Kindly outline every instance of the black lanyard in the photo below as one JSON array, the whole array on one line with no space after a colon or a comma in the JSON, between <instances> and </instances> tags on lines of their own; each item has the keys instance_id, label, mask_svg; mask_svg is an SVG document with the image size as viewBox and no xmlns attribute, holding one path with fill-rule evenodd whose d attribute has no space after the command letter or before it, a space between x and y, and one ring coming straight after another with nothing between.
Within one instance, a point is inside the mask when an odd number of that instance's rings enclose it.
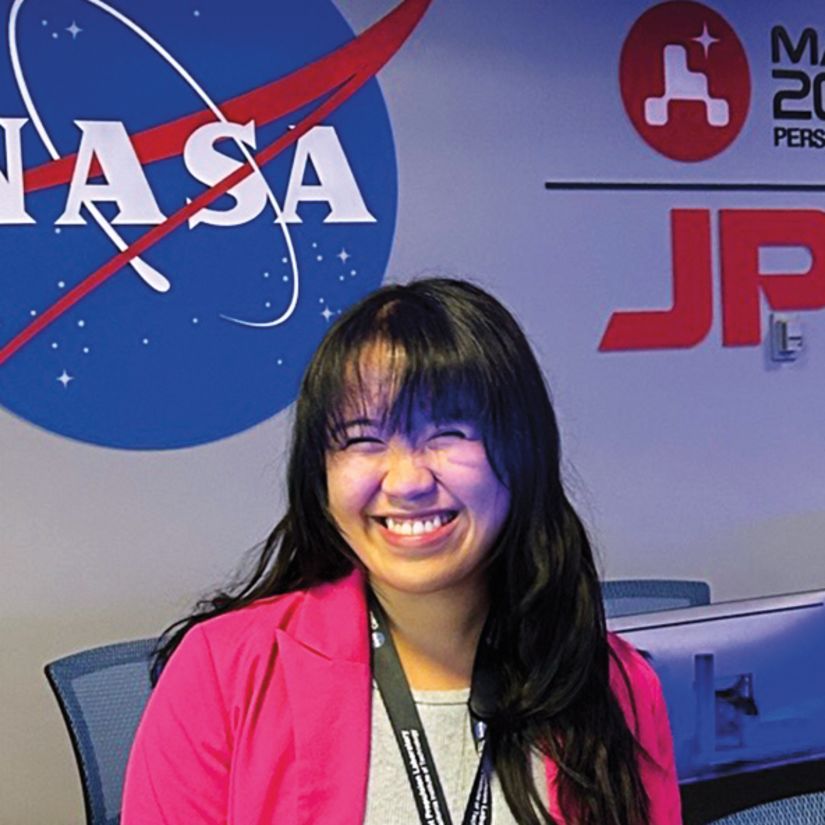
<instances>
[{"instance_id":1,"label":"black lanyard","mask_svg":"<svg viewBox=\"0 0 825 825\"><path fill-rule=\"evenodd\" d=\"M372 662L372 671L390 720L403 760L422 825L452 825L443 790L420 718L391 636L385 614L371 591L369 597ZM492 818L492 804L490 786L491 769L488 749L485 745L485 723L470 710L470 723L477 751L481 754L478 768L461 825L490 825Z\"/></svg>"}]
</instances>

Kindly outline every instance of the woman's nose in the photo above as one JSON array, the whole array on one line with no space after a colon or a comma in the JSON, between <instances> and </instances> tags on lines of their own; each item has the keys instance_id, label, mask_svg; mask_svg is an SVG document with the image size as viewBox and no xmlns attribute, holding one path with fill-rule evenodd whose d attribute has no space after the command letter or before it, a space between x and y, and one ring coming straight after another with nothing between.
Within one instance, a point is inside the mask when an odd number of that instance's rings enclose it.
<instances>
[{"instance_id":1,"label":"woman's nose","mask_svg":"<svg viewBox=\"0 0 825 825\"><path fill-rule=\"evenodd\" d=\"M397 447L388 451L386 471L382 481L382 489L388 497L403 499L418 498L433 491L436 486L436 479L424 455L419 452L406 447Z\"/></svg>"}]
</instances>

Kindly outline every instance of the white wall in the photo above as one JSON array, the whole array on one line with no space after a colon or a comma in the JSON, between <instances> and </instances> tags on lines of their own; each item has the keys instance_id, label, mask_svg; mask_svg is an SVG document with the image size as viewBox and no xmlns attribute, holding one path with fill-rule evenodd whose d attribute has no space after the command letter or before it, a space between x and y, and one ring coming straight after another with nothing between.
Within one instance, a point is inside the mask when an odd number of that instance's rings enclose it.
<instances>
[{"instance_id":1,"label":"white wall","mask_svg":"<svg viewBox=\"0 0 825 825\"><path fill-rule=\"evenodd\" d=\"M763 348L723 348L717 321L708 339L693 350L607 354L596 352L607 319L616 308L668 306L670 262L668 215L674 197L548 193L543 185L548 178L766 177L800 175L819 160L809 153L789 159L764 143L766 71L754 69L754 105L740 146L711 161L688 169L653 154L632 132L618 100L616 69L621 40L644 4L605 4L436 0L412 38L379 76L393 125L399 166L399 223L387 277L403 280L426 271L470 276L502 297L520 317L546 369L561 419L573 493L597 540L609 576L670 576L708 579L717 600L825 586L820 544L825 528L825 441L823 437L825 312L804 316L808 351L801 363L776 369L767 365ZM83 821L80 792L64 727L42 674L42 664L73 650L157 633L203 590L225 579L245 549L262 539L280 514L288 413L223 441L187 450L139 453L95 447L57 437L0 410L0 544L2 548L0 698L0 820L5 825L71 825ZM766 61L766 33L778 12L775 4L744 8L733 1L715 4L738 31L752 60ZM393 6L389 0L347 0L338 5L358 32ZM753 203L743 196L683 195L677 204L713 208ZM787 4L787 18L803 21L802 4ZM785 195L769 205L801 205ZM821 199L809 195L802 205L821 206Z\"/></svg>"}]
</instances>

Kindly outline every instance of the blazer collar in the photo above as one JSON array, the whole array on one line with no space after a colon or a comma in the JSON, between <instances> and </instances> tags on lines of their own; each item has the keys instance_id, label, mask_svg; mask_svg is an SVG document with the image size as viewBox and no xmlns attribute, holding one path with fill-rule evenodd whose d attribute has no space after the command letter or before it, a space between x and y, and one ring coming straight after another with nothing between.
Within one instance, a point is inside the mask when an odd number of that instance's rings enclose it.
<instances>
[{"instance_id":1,"label":"blazer collar","mask_svg":"<svg viewBox=\"0 0 825 825\"><path fill-rule=\"evenodd\" d=\"M324 657L369 665L370 661L366 599L366 584L364 575L357 569L344 578L307 590L296 615L294 624L288 632L299 643Z\"/></svg>"},{"instance_id":2,"label":"blazer collar","mask_svg":"<svg viewBox=\"0 0 825 825\"><path fill-rule=\"evenodd\" d=\"M364 578L360 572L354 572L342 580L307 591L288 630L277 630L279 658L284 679L288 709L293 729L297 778L297 825L315 825L320 821L360 825L364 817L368 776L371 712L371 674Z\"/></svg>"}]
</instances>

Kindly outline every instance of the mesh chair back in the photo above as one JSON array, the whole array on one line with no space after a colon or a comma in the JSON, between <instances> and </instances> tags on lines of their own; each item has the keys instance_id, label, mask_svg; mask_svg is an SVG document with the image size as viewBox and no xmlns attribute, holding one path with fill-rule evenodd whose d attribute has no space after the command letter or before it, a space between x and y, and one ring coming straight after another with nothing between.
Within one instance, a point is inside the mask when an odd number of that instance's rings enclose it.
<instances>
[{"instance_id":1,"label":"mesh chair back","mask_svg":"<svg viewBox=\"0 0 825 825\"><path fill-rule=\"evenodd\" d=\"M822 825L825 821L825 792L817 792L775 801L750 808L714 821L713 825Z\"/></svg>"},{"instance_id":2,"label":"mesh chair back","mask_svg":"<svg viewBox=\"0 0 825 825\"><path fill-rule=\"evenodd\" d=\"M710 604L710 586L705 582L701 581L661 579L627 580L603 581L602 588L606 614L608 618L633 614L651 612L706 604Z\"/></svg>"},{"instance_id":3,"label":"mesh chair back","mask_svg":"<svg viewBox=\"0 0 825 825\"><path fill-rule=\"evenodd\" d=\"M81 778L88 825L118 825L125 767L136 728L151 690L149 675L149 659L157 639L143 639L86 650L45 665L46 676L55 693L69 731Z\"/></svg>"}]
</instances>

